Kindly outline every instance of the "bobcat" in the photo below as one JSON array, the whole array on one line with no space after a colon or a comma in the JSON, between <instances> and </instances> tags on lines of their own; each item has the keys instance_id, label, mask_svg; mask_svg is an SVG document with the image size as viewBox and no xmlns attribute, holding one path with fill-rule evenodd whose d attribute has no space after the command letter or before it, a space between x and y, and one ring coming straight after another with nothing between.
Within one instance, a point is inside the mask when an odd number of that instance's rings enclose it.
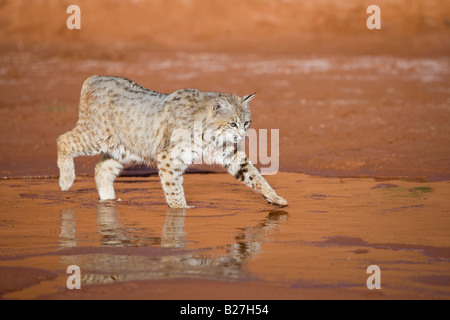
<instances>
[{"instance_id":1,"label":"bobcat","mask_svg":"<svg viewBox=\"0 0 450 320\"><path fill-rule=\"evenodd\" d=\"M258 192L270 203L279 206L287 206L288 202L276 193L247 158L244 151L239 147L239 142L246 138L251 120L251 115L248 106L255 94L239 97L235 95L212 92L204 92L194 89L183 89L170 94L163 94L149 90L126 78L106 76L92 76L85 81L82 87L79 110L79 119L74 129L62 135L57 139L58 157L57 163L60 171L59 184L62 191L67 191L73 184L75 177L73 158L77 156L102 154L95 168L95 178L100 200L115 199L113 182L125 164L132 162L152 164L156 162L168 206L175 208L189 208L186 202L182 185L184 172L189 165L204 157L223 165L233 176ZM190 139L185 139L176 132L187 132Z\"/></svg>"}]
</instances>

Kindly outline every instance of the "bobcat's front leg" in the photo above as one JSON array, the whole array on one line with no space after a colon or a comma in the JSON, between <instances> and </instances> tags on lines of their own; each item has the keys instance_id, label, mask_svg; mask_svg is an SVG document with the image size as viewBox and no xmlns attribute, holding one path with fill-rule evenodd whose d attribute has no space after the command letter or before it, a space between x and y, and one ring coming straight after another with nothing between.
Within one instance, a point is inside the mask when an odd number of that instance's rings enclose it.
<instances>
[{"instance_id":1,"label":"bobcat's front leg","mask_svg":"<svg viewBox=\"0 0 450 320\"><path fill-rule=\"evenodd\" d=\"M248 159L244 151L240 150L239 151L237 145L232 149L228 149L228 152L225 152L225 163L224 165L230 174L251 188L254 189L264 197L268 203L283 207L288 205L288 201L276 194L276 193L259 172L251 163Z\"/></svg>"},{"instance_id":2,"label":"bobcat's front leg","mask_svg":"<svg viewBox=\"0 0 450 320\"><path fill-rule=\"evenodd\" d=\"M190 208L187 204L185 199L183 185L183 174L187 166L180 160L171 158L169 152L163 152L157 155L157 163L159 171L159 175L161 180L162 186L165 193L166 200L168 204L171 208Z\"/></svg>"}]
</instances>

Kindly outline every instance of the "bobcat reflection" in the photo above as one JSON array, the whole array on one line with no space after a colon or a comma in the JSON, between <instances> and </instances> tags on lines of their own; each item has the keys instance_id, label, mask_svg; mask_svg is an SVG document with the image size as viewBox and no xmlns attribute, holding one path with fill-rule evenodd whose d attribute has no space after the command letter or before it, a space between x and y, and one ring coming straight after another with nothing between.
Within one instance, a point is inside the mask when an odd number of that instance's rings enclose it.
<instances>
[{"instance_id":1,"label":"bobcat reflection","mask_svg":"<svg viewBox=\"0 0 450 320\"><path fill-rule=\"evenodd\" d=\"M61 211L61 230L59 236L59 243L61 247L77 247L76 234L76 219L75 210L67 208Z\"/></svg>"},{"instance_id":2,"label":"bobcat reflection","mask_svg":"<svg viewBox=\"0 0 450 320\"><path fill-rule=\"evenodd\" d=\"M185 235L184 226L185 217L186 213L186 209L169 209L166 214L166 218L162 233L161 242L161 246L168 248L184 248L185 244L184 235Z\"/></svg>"},{"instance_id":3,"label":"bobcat reflection","mask_svg":"<svg viewBox=\"0 0 450 320\"><path fill-rule=\"evenodd\" d=\"M62 255L59 261L65 265L76 264L82 269L82 283L86 284L114 282L112 281L160 279L174 277L212 277L228 277L239 278L244 276L245 272L241 266L247 259L261 252L261 244L265 239L267 235L275 231L279 223L284 222L288 216L287 212L280 210L271 210L263 220L254 226L239 228L233 242L216 248L209 248L205 250L192 250L186 249L186 234L184 228L186 213L186 209L169 209L166 214L165 222L160 236L153 236L148 229L135 227L122 224L120 214L114 202L100 202L97 208L96 222L101 245L95 253ZM73 209L64 209L61 213L61 231L59 235L60 248L77 247L76 228L76 215ZM124 251L123 247L136 247L136 251ZM109 247L107 251L102 248Z\"/></svg>"}]
</instances>

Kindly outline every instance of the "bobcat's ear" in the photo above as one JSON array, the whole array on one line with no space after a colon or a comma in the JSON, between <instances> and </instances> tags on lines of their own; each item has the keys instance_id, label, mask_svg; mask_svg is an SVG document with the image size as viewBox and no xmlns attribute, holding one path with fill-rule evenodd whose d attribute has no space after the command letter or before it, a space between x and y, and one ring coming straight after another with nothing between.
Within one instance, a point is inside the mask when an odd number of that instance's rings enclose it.
<instances>
[{"instance_id":1,"label":"bobcat's ear","mask_svg":"<svg viewBox=\"0 0 450 320\"><path fill-rule=\"evenodd\" d=\"M229 109L229 104L227 100L223 98L219 98L214 102L213 106L213 110L215 114L222 114L228 111Z\"/></svg>"},{"instance_id":2,"label":"bobcat's ear","mask_svg":"<svg viewBox=\"0 0 450 320\"><path fill-rule=\"evenodd\" d=\"M242 97L242 105L247 108L248 108L249 104L250 101L255 97L256 93L255 91L255 93Z\"/></svg>"}]
</instances>

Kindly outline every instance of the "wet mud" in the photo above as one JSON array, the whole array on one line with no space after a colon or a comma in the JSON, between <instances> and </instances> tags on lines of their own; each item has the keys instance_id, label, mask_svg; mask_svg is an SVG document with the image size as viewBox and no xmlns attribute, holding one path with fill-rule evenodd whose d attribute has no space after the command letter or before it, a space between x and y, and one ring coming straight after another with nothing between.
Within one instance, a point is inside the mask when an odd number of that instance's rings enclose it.
<instances>
[{"instance_id":1,"label":"wet mud","mask_svg":"<svg viewBox=\"0 0 450 320\"><path fill-rule=\"evenodd\" d=\"M177 210L167 209L158 177L137 178L121 177L116 182L118 201L98 202L93 177L77 178L71 192L60 192L56 179L8 180L0 182L1 201L0 268L3 280L0 289L3 299L100 299L109 298L132 299L178 299L187 297L197 299L334 299L388 299L421 298L448 299L450 250L448 244L449 182L378 181L374 179L327 178L291 173L281 173L267 178L290 203L285 209L267 205L262 198L226 174L187 174L185 180L186 199L195 209ZM70 290L66 288L67 267L75 264L81 268L81 290ZM369 265L378 265L381 270L381 290L369 290L365 284L369 275L366 271Z\"/></svg>"}]
</instances>

